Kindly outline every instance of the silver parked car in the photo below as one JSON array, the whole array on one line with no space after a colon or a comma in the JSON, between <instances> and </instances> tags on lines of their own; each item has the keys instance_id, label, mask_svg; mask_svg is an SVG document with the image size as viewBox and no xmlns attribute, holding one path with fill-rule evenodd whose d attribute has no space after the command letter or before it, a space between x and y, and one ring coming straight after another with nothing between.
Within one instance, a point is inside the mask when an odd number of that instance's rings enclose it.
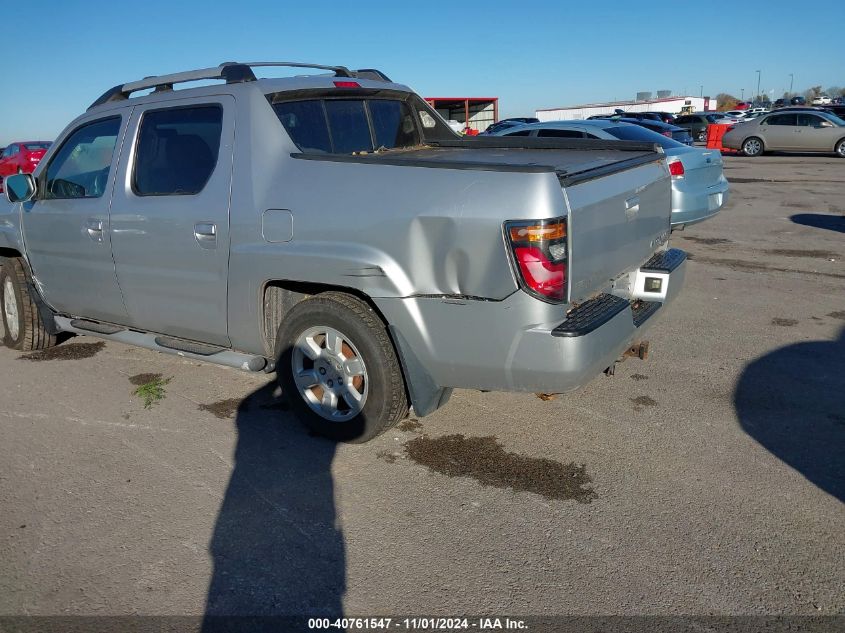
<instances>
[{"instance_id":1,"label":"silver parked car","mask_svg":"<svg viewBox=\"0 0 845 633\"><path fill-rule=\"evenodd\" d=\"M639 126L611 120L594 119L545 122L505 129L498 133L503 136L525 136L626 140L645 141L659 144L665 152L672 177L672 228L678 228L700 222L716 214L728 200L729 184L723 173L721 152L690 147Z\"/></svg>"},{"instance_id":2,"label":"silver parked car","mask_svg":"<svg viewBox=\"0 0 845 633\"><path fill-rule=\"evenodd\" d=\"M724 135L722 142L724 147L741 150L746 156L757 156L767 151L833 152L841 157L845 157L845 121L834 114L818 110L791 110L773 112L750 121L739 123Z\"/></svg>"}]
</instances>

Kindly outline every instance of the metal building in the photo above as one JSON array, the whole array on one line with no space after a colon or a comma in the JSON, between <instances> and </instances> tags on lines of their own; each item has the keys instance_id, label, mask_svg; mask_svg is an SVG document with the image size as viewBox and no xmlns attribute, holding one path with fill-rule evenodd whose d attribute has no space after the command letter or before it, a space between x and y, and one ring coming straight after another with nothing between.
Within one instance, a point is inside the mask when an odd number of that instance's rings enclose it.
<instances>
[{"instance_id":1,"label":"metal building","mask_svg":"<svg viewBox=\"0 0 845 633\"><path fill-rule=\"evenodd\" d=\"M498 97L428 97L424 99L447 121L451 120L460 122L465 126L477 132L483 131L490 125L498 121Z\"/></svg>"},{"instance_id":2,"label":"metal building","mask_svg":"<svg viewBox=\"0 0 845 633\"><path fill-rule=\"evenodd\" d=\"M680 113L682 109L691 107L696 112L707 111L716 108L716 100L709 97L676 96L656 99L620 101L604 103L597 103L558 108L536 110L535 116L541 121L585 119L591 116L612 114L618 109L632 112L655 111L667 112L675 114Z\"/></svg>"}]
</instances>

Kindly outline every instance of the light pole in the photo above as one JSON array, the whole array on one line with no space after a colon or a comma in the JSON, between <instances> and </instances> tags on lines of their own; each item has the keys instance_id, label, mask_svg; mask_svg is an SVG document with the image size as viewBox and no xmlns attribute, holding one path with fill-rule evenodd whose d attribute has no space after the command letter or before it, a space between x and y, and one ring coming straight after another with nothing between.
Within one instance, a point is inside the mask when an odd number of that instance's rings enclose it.
<instances>
[{"instance_id":1,"label":"light pole","mask_svg":"<svg viewBox=\"0 0 845 633\"><path fill-rule=\"evenodd\" d=\"M790 96L793 90L793 83L794 77L793 73L790 73L790 90L789 88Z\"/></svg>"},{"instance_id":2,"label":"light pole","mask_svg":"<svg viewBox=\"0 0 845 633\"><path fill-rule=\"evenodd\" d=\"M760 84L761 72L760 70L756 70L757 75L758 73L757 90L755 100L759 100L760 96Z\"/></svg>"},{"instance_id":3,"label":"light pole","mask_svg":"<svg viewBox=\"0 0 845 633\"><path fill-rule=\"evenodd\" d=\"M744 88L742 88L741 91L741 101L744 101Z\"/></svg>"},{"instance_id":4,"label":"light pole","mask_svg":"<svg viewBox=\"0 0 845 633\"><path fill-rule=\"evenodd\" d=\"M703 85L700 85L700 97L703 97Z\"/></svg>"}]
</instances>

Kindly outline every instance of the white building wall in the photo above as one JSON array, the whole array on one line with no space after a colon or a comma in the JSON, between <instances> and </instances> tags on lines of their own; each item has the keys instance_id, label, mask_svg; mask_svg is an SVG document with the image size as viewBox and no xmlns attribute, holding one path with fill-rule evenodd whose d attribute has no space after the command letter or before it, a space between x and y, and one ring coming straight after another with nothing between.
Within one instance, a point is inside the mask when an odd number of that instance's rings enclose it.
<instances>
[{"instance_id":1,"label":"white building wall","mask_svg":"<svg viewBox=\"0 0 845 633\"><path fill-rule=\"evenodd\" d=\"M706 101L709 109L715 109L716 105L715 99L700 97L679 97L662 100L656 100L636 102L619 102L607 104L591 104L567 108L536 110L535 117L542 121L585 119L591 116L600 115L611 115L618 109L632 112L655 111L669 112L675 114L679 113L684 106L691 105L695 111L704 111Z\"/></svg>"}]
</instances>

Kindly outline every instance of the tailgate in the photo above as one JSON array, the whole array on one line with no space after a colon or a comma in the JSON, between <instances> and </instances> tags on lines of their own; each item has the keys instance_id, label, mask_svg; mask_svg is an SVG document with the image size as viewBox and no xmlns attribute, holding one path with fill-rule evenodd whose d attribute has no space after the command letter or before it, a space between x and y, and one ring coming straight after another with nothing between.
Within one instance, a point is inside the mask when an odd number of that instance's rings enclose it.
<instances>
[{"instance_id":1,"label":"tailgate","mask_svg":"<svg viewBox=\"0 0 845 633\"><path fill-rule=\"evenodd\" d=\"M570 254L568 267L569 289L569 301L575 302L583 301L604 288L613 280L622 274L637 268L668 240L671 218L671 187L669 174L663 160L656 160L648 164L582 181L563 182L569 209Z\"/></svg>"}]
</instances>

